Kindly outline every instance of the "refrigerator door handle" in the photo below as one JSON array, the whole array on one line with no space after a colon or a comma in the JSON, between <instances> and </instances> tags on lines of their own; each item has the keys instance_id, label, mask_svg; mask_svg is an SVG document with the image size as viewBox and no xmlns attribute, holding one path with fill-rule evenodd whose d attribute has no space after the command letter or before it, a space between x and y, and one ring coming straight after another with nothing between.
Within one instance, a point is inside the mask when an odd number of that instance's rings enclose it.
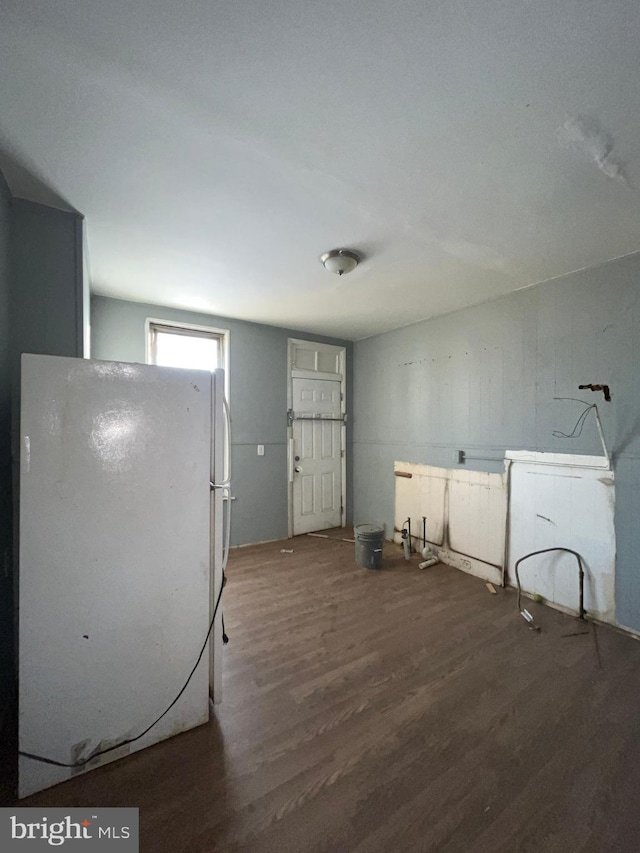
<instances>
[{"instance_id":1,"label":"refrigerator door handle","mask_svg":"<svg viewBox=\"0 0 640 853\"><path fill-rule=\"evenodd\" d=\"M222 395L222 402L225 415L226 435L225 448L226 446L225 460L227 468L226 475L223 479L223 484L230 484L231 480L231 417L229 404L223 390Z\"/></svg>"}]
</instances>

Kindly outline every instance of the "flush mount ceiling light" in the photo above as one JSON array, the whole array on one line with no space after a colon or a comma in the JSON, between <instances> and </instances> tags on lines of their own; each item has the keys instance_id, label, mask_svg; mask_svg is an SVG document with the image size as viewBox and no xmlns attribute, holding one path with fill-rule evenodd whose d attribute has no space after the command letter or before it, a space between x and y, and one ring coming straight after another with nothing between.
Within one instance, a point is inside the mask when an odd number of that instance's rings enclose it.
<instances>
[{"instance_id":1,"label":"flush mount ceiling light","mask_svg":"<svg viewBox=\"0 0 640 853\"><path fill-rule=\"evenodd\" d=\"M321 263L328 271L341 276L342 275L350 272L355 269L359 262L360 258L354 251L346 249L335 249L323 254L320 258Z\"/></svg>"}]
</instances>

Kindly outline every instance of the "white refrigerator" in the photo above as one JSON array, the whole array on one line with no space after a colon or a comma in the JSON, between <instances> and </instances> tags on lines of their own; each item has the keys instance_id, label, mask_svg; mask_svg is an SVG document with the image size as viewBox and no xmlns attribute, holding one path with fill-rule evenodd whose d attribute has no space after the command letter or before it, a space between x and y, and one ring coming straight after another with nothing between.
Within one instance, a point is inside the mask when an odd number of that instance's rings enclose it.
<instances>
[{"instance_id":1,"label":"white refrigerator","mask_svg":"<svg viewBox=\"0 0 640 853\"><path fill-rule=\"evenodd\" d=\"M133 364L24 354L22 364L18 617L19 695L19 794L20 798L208 721L210 697L220 701L222 631L219 607L208 644L204 645L222 586L223 550L223 498L229 479L225 461L226 413L223 371L206 372ZM203 648L203 655L182 695L157 723L183 687Z\"/></svg>"}]
</instances>

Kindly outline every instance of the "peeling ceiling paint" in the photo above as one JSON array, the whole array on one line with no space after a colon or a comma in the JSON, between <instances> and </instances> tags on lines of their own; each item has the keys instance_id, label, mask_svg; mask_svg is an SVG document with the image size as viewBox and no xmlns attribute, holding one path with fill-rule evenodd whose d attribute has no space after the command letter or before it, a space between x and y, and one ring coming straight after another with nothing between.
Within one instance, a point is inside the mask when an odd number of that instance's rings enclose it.
<instances>
[{"instance_id":1,"label":"peeling ceiling paint","mask_svg":"<svg viewBox=\"0 0 640 853\"><path fill-rule=\"evenodd\" d=\"M575 148L586 154L607 177L627 185L628 181L621 165L615 158L613 154L613 142L610 136L600 128L596 120L592 118L573 117L566 120L562 127L558 129L558 139L562 146Z\"/></svg>"},{"instance_id":2,"label":"peeling ceiling paint","mask_svg":"<svg viewBox=\"0 0 640 853\"><path fill-rule=\"evenodd\" d=\"M278 0L263 5L227 0L108 0L4 0L1 13L0 162L14 194L81 211L86 217L93 288L98 293L357 339L472 304L640 250L640 67L640 4L635 0L548 0L419 2ZM366 257L354 272L337 280L322 268L318 256L339 245L360 251Z\"/></svg>"}]
</instances>

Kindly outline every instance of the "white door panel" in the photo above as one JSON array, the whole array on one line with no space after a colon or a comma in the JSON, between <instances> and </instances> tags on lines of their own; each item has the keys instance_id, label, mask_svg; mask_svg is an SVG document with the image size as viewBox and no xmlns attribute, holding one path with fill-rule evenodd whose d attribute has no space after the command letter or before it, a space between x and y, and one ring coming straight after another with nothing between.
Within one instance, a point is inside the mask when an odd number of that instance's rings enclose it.
<instances>
[{"instance_id":1,"label":"white door panel","mask_svg":"<svg viewBox=\"0 0 640 853\"><path fill-rule=\"evenodd\" d=\"M293 426L293 535L335 527L341 524L342 469L341 450L342 425L341 420L341 381L329 380L292 378Z\"/></svg>"},{"instance_id":2,"label":"white door panel","mask_svg":"<svg viewBox=\"0 0 640 853\"><path fill-rule=\"evenodd\" d=\"M342 347L336 347L311 341L291 340L290 345L290 363L292 369L307 372L311 371L322 374L329 374L342 375L343 369L344 351Z\"/></svg>"}]
</instances>

